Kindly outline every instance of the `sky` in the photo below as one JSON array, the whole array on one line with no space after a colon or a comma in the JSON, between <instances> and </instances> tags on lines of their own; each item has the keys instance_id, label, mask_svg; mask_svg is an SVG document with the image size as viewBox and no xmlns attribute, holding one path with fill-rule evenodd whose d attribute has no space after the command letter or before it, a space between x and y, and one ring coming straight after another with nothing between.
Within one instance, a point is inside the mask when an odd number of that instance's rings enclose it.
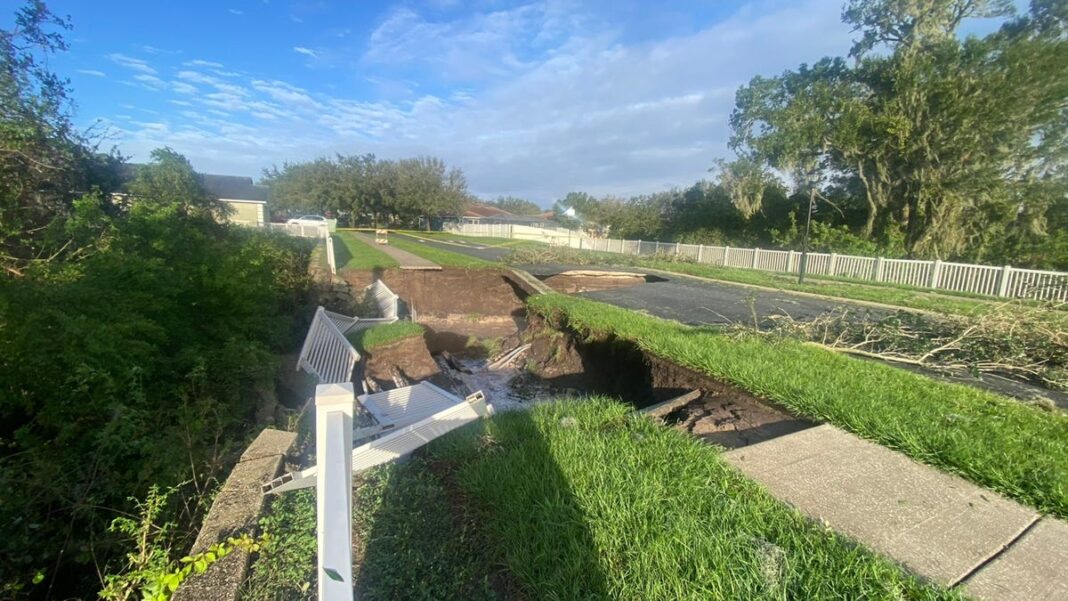
<instances>
[{"instance_id":1,"label":"sky","mask_svg":"<svg viewBox=\"0 0 1068 601\"><path fill-rule=\"evenodd\" d=\"M70 78L76 102L76 120L83 128L93 125L134 162L147 161L151 149L167 145L186 155L200 172L261 177L264 168L324 156L371 153L383 158L434 155L465 171L470 192L485 198L509 195L528 198L547 206L570 191L628 196L688 185L707 175L716 157L730 157L728 120L737 88L756 75L774 75L828 55L846 55L852 34L840 20L842 0L650 2L646 0L505 2L496 0L401 2L286 0L88 1L50 0L54 13L71 16L70 51L49 60L53 70Z\"/></svg>"}]
</instances>

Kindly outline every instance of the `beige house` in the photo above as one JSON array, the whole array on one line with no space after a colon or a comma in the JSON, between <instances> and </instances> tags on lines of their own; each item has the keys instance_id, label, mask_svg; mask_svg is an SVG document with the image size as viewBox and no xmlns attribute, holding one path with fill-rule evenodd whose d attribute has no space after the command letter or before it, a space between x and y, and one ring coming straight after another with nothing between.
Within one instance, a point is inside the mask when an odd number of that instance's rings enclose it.
<instances>
[{"instance_id":1,"label":"beige house","mask_svg":"<svg viewBox=\"0 0 1068 601\"><path fill-rule=\"evenodd\" d=\"M270 220L267 206L269 195L269 187L254 184L252 178L248 177L210 174L200 174L202 185L206 191L228 205L232 210L227 219L231 222L244 225L264 226Z\"/></svg>"}]
</instances>

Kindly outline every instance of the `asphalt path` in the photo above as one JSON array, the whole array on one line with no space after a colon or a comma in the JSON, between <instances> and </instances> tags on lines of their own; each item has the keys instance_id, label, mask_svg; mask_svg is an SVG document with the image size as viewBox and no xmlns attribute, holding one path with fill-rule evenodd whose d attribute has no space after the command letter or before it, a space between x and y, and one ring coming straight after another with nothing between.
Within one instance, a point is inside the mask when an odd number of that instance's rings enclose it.
<instances>
[{"instance_id":1,"label":"asphalt path","mask_svg":"<svg viewBox=\"0 0 1068 601\"><path fill-rule=\"evenodd\" d=\"M576 295L696 326L753 325L754 319L765 330L777 316L788 316L796 320L808 320L846 307L854 310L857 319L880 319L894 310L837 299L830 299L673 275L659 271L645 282L634 286L580 293ZM964 375L951 377L932 370L895 363L885 363L936 379L973 386L1017 398L1030 399L1045 397L1068 410L1068 394L989 374L980 379ZM459 242L429 241L408 236L412 240L434 247L495 262L511 252L510 248ZM640 267L608 267L585 265L539 264L515 266L540 279L573 270L591 270L647 273Z\"/></svg>"},{"instance_id":2,"label":"asphalt path","mask_svg":"<svg viewBox=\"0 0 1068 601\"><path fill-rule=\"evenodd\" d=\"M855 309L861 316L867 315L878 318L892 311L849 302L697 279L658 272L645 283L627 287L582 293L577 295L625 308L639 311L691 325L727 325L734 324L753 325L755 312L756 320L762 328L769 327L774 316L788 316L796 320L809 320L845 306ZM510 248L486 246L448 241L431 241L407 236L411 239L426 245L495 262L510 252ZM606 267L585 265L537 264L538 265L516 265L540 279L574 270L591 270L648 273L639 267Z\"/></svg>"}]
</instances>

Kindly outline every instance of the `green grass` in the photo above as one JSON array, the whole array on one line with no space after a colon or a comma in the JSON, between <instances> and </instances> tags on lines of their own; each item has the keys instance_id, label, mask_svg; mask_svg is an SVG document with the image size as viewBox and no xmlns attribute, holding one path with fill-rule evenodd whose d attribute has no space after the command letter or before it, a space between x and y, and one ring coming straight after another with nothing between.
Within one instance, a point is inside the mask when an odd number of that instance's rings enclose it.
<instances>
[{"instance_id":1,"label":"green grass","mask_svg":"<svg viewBox=\"0 0 1068 601\"><path fill-rule=\"evenodd\" d=\"M448 251L422 243L416 240L399 236L390 236L389 243L396 248L407 251L431 261L443 267L458 267L462 268L475 267L489 267L498 265L496 263L465 255Z\"/></svg>"},{"instance_id":2,"label":"green grass","mask_svg":"<svg viewBox=\"0 0 1068 601\"><path fill-rule=\"evenodd\" d=\"M583 599L701 600L712 599L961 599L959 594L920 582L891 562L810 521L774 498L724 462L715 448L631 412L630 407L602 398L545 403L529 411L506 412L438 438L408 463L372 470L355 492L354 523L359 599L495 599L503 589L509 598L574 600ZM314 522L301 521L299 533L275 532L284 541L314 537ZM272 561L264 566L302 582L303 572ZM308 554L306 542L294 546L303 550L305 566L314 571L314 544ZM314 509L314 495L306 494L298 501ZM253 565L253 580L263 568Z\"/></svg>"},{"instance_id":3,"label":"green grass","mask_svg":"<svg viewBox=\"0 0 1068 601\"><path fill-rule=\"evenodd\" d=\"M542 404L527 412L507 412L433 442L427 455L441 463L468 502L492 555L505 564L528 599L727 599L896 598L925 599L956 598L954 594L918 583L889 562L809 522L724 463L715 448L631 413L628 406L600 398Z\"/></svg>"},{"instance_id":4,"label":"green grass","mask_svg":"<svg viewBox=\"0 0 1068 601\"><path fill-rule=\"evenodd\" d=\"M1068 517L1068 417L1058 412L1048 412L975 388L939 382L893 367L856 359L789 339L773 339L755 334L730 336L716 330L695 328L584 299L551 294L530 297L528 306L548 319L591 336L615 336L632 342L652 354L734 384L778 404L801 416L831 423L870 440L898 450L919 461L957 474L1027 505L1062 518Z\"/></svg>"},{"instance_id":5,"label":"green grass","mask_svg":"<svg viewBox=\"0 0 1068 601\"><path fill-rule=\"evenodd\" d=\"M516 239L490 237L468 236L446 232L403 231L408 235L432 240L460 242L482 246L506 248L539 248L546 247L545 243L536 241Z\"/></svg>"},{"instance_id":6,"label":"green grass","mask_svg":"<svg viewBox=\"0 0 1068 601\"><path fill-rule=\"evenodd\" d=\"M523 249L505 258L508 262L518 264L535 262L589 264L643 267L725 281L791 291L810 293L845 299L872 302L932 312L974 315L991 310L1004 301L967 293L933 292L907 286L885 283L865 283L845 278L807 277L805 284L798 284L796 275L710 265L656 258L594 251L555 248L542 250ZM1052 310L1048 312L1049 320L1068 325L1068 313Z\"/></svg>"},{"instance_id":7,"label":"green grass","mask_svg":"<svg viewBox=\"0 0 1068 601\"><path fill-rule=\"evenodd\" d=\"M369 350L407 338L422 336L424 332L423 325L405 320L401 320L392 323L379 325L345 335L358 351Z\"/></svg>"},{"instance_id":8,"label":"green grass","mask_svg":"<svg viewBox=\"0 0 1068 601\"><path fill-rule=\"evenodd\" d=\"M437 599L494 600L489 584L491 566L478 555L478 548L469 543L472 536L469 526L454 521L450 509L447 490L423 460L416 458L402 465L381 466L359 476L354 491L353 523L354 537L354 577L357 584L357 598L362 600ZM275 539L253 564L242 597L245 601L314 600L316 590L316 527L314 491L302 490L283 494L273 502L261 525Z\"/></svg>"},{"instance_id":9,"label":"green grass","mask_svg":"<svg viewBox=\"0 0 1068 601\"><path fill-rule=\"evenodd\" d=\"M335 245L335 258L339 269L364 270L395 267L399 264L391 257L373 246L365 243L348 232L338 232L334 237Z\"/></svg>"}]
</instances>

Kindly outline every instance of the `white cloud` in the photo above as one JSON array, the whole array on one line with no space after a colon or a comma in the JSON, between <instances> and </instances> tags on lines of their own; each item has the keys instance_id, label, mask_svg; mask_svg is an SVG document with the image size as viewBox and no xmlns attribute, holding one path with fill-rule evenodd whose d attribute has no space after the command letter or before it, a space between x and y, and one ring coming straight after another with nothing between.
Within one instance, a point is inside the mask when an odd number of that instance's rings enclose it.
<instances>
[{"instance_id":1,"label":"white cloud","mask_svg":"<svg viewBox=\"0 0 1068 601\"><path fill-rule=\"evenodd\" d=\"M198 59L182 62L183 66L198 67L203 67L220 69L224 67L224 65L220 63Z\"/></svg>"},{"instance_id":2,"label":"white cloud","mask_svg":"<svg viewBox=\"0 0 1068 601\"><path fill-rule=\"evenodd\" d=\"M167 128L129 126L123 136L123 150L142 158L153 145L169 144L188 155L200 169L253 175L269 163L307 159L335 152L373 152L386 158L430 153L464 169L473 192L489 196L516 194L547 202L571 190L629 195L689 184L705 175L716 157L727 156L728 118L737 88L756 74L771 75L849 48L849 30L838 21L839 0L762 0L715 24L684 35L631 43L610 29L573 26L576 22L547 2L525 12L506 11L441 23L430 22L415 12L396 11L376 32L377 40L364 56L364 62L383 69L362 78L375 90L396 87L391 99L365 100L267 77L223 79L195 69L180 70L170 88L199 119L177 114L174 121L153 118ZM496 75L488 81L447 86L412 85L407 67L425 65L449 69L452 81L463 80L483 60ZM419 50L416 33L428 40L427 48ZM519 43L506 37L517 30L522 32ZM186 67L222 68L188 61Z\"/></svg>"},{"instance_id":3,"label":"white cloud","mask_svg":"<svg viewBox=\"0 0 1068 601\"><path fill-rule=\"evenodd\" d=\"M189 95L196 94L200 91L194 86L184 82L172 82L171 86L174 91L180 94L184 94Z\"/></svg>"},{"instance_id":4,"label":"white cloud","mask_svg":"<svg viewBox=\"0 0 1068 601\"><path fill-rule=\"evenodd\" d=\"M150 89L158 90L166 88L167 84L157 76L144 73L133 75L133 79L143 84Z\"/></svg>"},{"instance_id":5,"label":"white cloud","mask_svg":"<svg viewBox=\"0 0 1068 601\"><path fill-rule=\"evenodd\" d=\"M229 8L228 11L230 14L237 15L239 16L244 14L244 11L237 9L233 8Z\"/></svg>"},{"instance_id":6,"label":"white cloud","mask_svg":"<svg viewBox=\"0 0 1068 601\"><path fill-rule=\"evenodd\" d=\"M157 70L150 65L147 61L117 53L107 54L106 58L125 68L150 75L158 75Z\"/></svg>"},{"instance_id":7,"label":"white cloud","mask_svg":"<svg viewBox=\"0 0 1068 601\"><path fill-rule=\"evenodd\" d=\"M83 74L102 78L108 76L103 72L98 70L88 69L78 69L77 72Z\"/></svg>"},{"instance_id":8,"label":"white cloud","mask_svg":"<svg viewBox=\"0 0 1068 601\"><path fill-rule=\"evenodd\" d=\"M305 47L299 46L295 46L292 48L294 52L314 58L318 58L318 53L311 49Z\"/></svg>"}]
</instances>

